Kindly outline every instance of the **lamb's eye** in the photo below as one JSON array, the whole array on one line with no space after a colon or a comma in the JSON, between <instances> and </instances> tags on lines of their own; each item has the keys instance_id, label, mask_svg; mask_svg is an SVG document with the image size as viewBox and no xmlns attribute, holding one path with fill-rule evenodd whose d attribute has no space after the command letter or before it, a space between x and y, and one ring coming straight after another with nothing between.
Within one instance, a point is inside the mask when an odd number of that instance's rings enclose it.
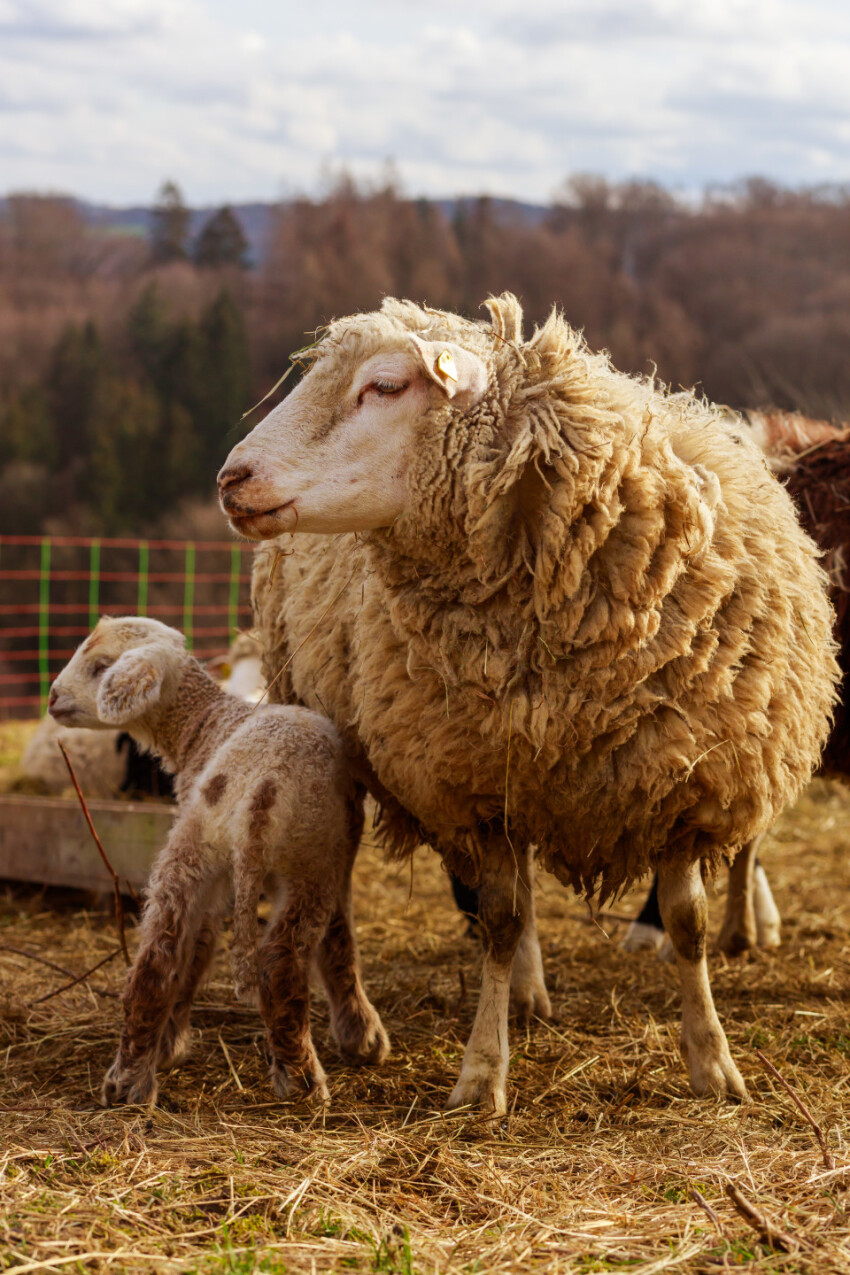
<instances>
[{"instance_id":1,"label":"lamb's eye","mask_svg":"<svg viewBox=\"0 0 850 1275\"><path fill-rule=\"evenodd\" d=\"M113 661L107 660L99 660L91 666L91 673L94 678L99 678L111 665Z\"/></svg>"}]
</instances>

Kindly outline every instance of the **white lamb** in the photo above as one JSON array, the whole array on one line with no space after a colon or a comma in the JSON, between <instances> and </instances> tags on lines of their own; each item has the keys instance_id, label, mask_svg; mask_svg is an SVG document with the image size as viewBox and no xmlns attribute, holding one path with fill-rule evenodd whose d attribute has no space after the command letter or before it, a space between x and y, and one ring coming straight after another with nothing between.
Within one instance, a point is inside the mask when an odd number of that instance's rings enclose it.
<instances>
[{"instance_id":1,"label":"white lamb","mask_svg":"<svg viewBox=\"0 0 850 1275\"><path fill-rule=\"evenodd\" d=\"M159 755L177 776L178 815L151 877L136 956L124 997L124 1024L117 1055L103 1082L103 1102L153 1103L157 1095L156 1071L184 1057L188 1042L191 1002L212 956L223 912L234 898L233 973L238 998L258 1002L268 1033L272 1083L277 1094L328 1097L325 1074L314 1050L309 1023L309 971L314 959L329 996L332 1030L345 1057L358 1062L380 1062L389 1051L386 1033L362 986L351 912L351 872L362 828L360 806L336 730L324 717L305 709L273 707L257 709L223 691L185 649L183 635L154 620L132 617L102 620L52 685L50 715L66 727L121 728ZM264 943L257 945L257 903L262 889L273 899L273 912Z\"/></svg>"}]
</instances>

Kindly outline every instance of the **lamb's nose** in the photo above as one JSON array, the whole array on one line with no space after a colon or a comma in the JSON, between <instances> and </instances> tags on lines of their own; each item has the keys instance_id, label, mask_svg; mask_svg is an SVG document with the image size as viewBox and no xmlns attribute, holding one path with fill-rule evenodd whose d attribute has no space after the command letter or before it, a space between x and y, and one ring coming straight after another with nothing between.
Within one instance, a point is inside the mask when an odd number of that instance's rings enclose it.
<instances>
[{"instance_id":1,"label":"lamb's nose","mask_svg":"<svg viewBox=\"0 0 850 1275\"><path fill-rule=\"evenodd\" d=\"M220 495L224 496L225 492L237 486L253 476L253 471L251 467L243 462L224 466L218 475L217 482Z\"/></svg>"},{"instance_id":2,"label":"lamb's nose","mask_svg":"<svg viewBox=\"0 0 850 1275\"><path fill-rule=\"evenodd\" d=\"M55 686L50 689L48 700L48 708L52 708L58 698L58 694Z\"/></svg>"}]
</instances>

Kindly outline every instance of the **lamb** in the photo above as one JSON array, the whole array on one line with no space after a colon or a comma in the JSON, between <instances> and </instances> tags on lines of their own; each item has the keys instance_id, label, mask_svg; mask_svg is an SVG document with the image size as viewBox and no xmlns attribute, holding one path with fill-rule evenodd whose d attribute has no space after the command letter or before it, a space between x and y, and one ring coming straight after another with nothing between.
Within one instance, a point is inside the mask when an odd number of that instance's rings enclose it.
<instances>
[{"instance_id":1,"label":"lamb","mask_svg":"<svg viewBox=\"0 0 850 1275\"><path fill-rule=\"evenodd\" d=\"M237 998L259 1005L267 1029L272 1084L277 1096L328 1098L326 1077L312 1043L309 1019L309 971L314 959L329 996L332 1030L344 1055L357 1062L380 1062L389 1051L386 1033L362 986L351 912L351 872L362 829L362 808L334 727L327 719L300 707L258 709L224 692L185 649L183 635L150 618L102 619L50 688L49 711L55 720L73 728L124 728L175 772L179 808L170 837L151 874L136 956L124 996L124 1023L117 1055L102 1084L103 1102L155 1103L158 1071L186 1056L192 1000L211 959L224 909L234 897L232 964ZM263 888L273 897L273 912L264 943L257 945L257 904Z\"/></svg>"},{"instance_id":2,"label":"lamb","mask_svg":"<svg viewBox=\"0 0 850 1275\"><path fill-rule=\"evenodd\" d=\"M843 680L850 669L850 584L845 577L850 538L850 430L794 413L751 412L732 426L748 432L764 453L772 471L778 475L794 501L802 525L822 550L829 579L829 590L835 613L835 631ZM782 922L763 867L757 860L754 846L749 853L740 855L731 868L726 913L718 942L719 948L731 955L757 947L779 946ZM657 901L657 885L655 881L637 919L631 923L621 946L630 952L645 947L655 948L664 959L671 955ZM850 706L844 693L840 699L821 763L821 772L829 777L850 779Z\"/></svg>"},{"instance_id":3,"label":"lamb","mask_svg":"<svg viewBox=\"0 0 850 1275\"><path fill-rule=\"evenodd\" d=\"M254 606L271 692L277 699L323 708L337 724L356 772L382 805L380 825L389 852L402 857L426 840L463 881L478 886L485 953L478 1009L450 1104L505 1112L511 966L519 950L523 984L538 998L542 973L533 936L531 852L564 883L603 902L657 866L661 910L676 949L683 994L682 1042L694 1093L746 1094L711 999L706 963L704 875L759 835L808 780L828 728L837 677L824 575L788 498L753 446L733 440L718 408L614 371L606 356L592 354L556 312L526 341L516 298L490 299L488 324L388 298L379 312L337 320L302 357L310 366L300 383L230 454L219 476L220 501L236 532L265 544L254 557Z\"/></svg>"}]
</instances>

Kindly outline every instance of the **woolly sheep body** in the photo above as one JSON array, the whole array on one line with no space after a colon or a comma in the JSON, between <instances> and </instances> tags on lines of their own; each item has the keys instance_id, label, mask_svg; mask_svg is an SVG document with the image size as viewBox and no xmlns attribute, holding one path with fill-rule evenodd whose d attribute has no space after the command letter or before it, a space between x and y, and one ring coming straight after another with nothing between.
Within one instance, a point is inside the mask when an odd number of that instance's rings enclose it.
<instances>
[{"instance_id":1,"label":"woolly sheep body","mask_svg":"<svg viewBox=\"0 0 850 1275\"><path fill-rule=\"evenodd\" d=\"M409 482L416 502L389 532L337 540L308 536L259 549L254 570L255 609L269 681L289 658L290 694L312 707L325 706L389 807L385 821L391 848L405 854L422 840L433 840L462 877L475 879L483 826L509 819L512 838L537 844L548 867L575 888L607 897L645 873L663 855L710 862L759 835L809 778L827 731L836 675L823 575L786 495L751 446L736 439L719 413L688 395L665 395L650 383L618 374L563 324L552 320L530 344L514 344L515 318L505 302L495 308L495 343L486 328L390 302L381 313L334 324L318 366L333 365L336 347L385 338L386 329L399 323L490 350L496 389L471 419L447 413L445 433L423 445ZM518 503L539 502L531 535L518 525Z\"/></svg>"},{"instance_id":2,"label":"woolly sheep body","mask_svg":"<svg viewBox=\"0 0 850 1275\"><path fill-rule=\"evenodd\" d=\"M676 945L683 990L683 1043L695 1092L745 1092L713 1007L705 962L705 901L699 874L757 838L808 780L827 733L837 679L824 574L788 498L753 446L711 405L617 372L556 315L525 342L516 299L490 300L492 326L390 300L379 313L339 320L309 353L313 366L288 414L262 422L233 452L219 478L223 506L263 537L287 508L261 470L277 439L294 436L303 469L304 438L324 439L337 402L353 403L354 370L384 350L438 351L443 342L486 366L487 391L467 408L419 381L407 457L407 501L390 525L354 536L298 535L267 544L255 555L254 610L273 698L324 708L342 733L353 764L382 806L380 826L390 851L402 856L427 840L466 883L481 884L485 959L479 1008L451 1105L476 1102L505 1110L507 980L518 940L531 919L530 847L562 882L604 901L658 865L661 905ZM346 484L344 464L320 490Z\"/></svg>"}]
</instances>

